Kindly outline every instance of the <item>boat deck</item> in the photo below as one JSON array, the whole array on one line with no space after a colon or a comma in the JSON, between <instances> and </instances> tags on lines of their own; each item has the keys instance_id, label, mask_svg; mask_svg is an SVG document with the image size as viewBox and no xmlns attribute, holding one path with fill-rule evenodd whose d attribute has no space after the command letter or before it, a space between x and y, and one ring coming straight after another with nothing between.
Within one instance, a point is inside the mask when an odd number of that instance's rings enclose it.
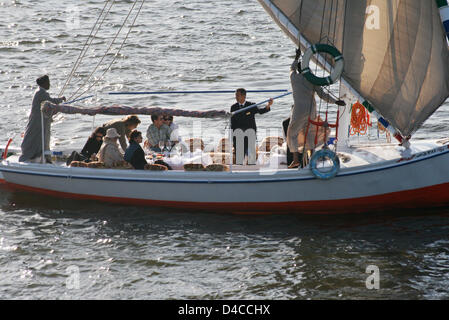
<instances>
[{"instance_id":1,"label":"boat deck","mask_svg":"<svg viewBox=\"0 0 449 320\"><path fill-rule=\"evenodd\" d=\"M177 170L165 171L105 169L98 169L82 167L67 167L62 161L50 164L30 163L19 163L17 156L12 156L0 163L0 171L10 187L64 198L89 199L126 204L241 213L249 212L253 213L278 212L318 213L359 212L358 210L382 210L385 206L403 208L407 206L411 208L448 204L449 175L447 168L449 157L449 141L421 141L416 143L408 150L394 145L349 147L344 151L338 152L343 166L335 177L327 180L317 179L310 168L298 170L288 170L285 165L278 168L257 166L233 166L232 172L191 171Z\"/></svg>"},{"instance_id":2,"label":"boat deck","mask_svg":"<svg viewBox=\"0 0 449 320\"><path fill-rule=\"evenodd\" d=\"M352 168L361 167L383 163L404 158L409 158L416 154L449 144L449 139L444 139L440 140L429 140L413 141L410 149L406 149L396 144L368 145L363 145L339 146L338 153L342 170L343 168ZM253 165L232 165L232 172L242 172L269 171L292 171L287 168L286 155L276 155L274 161L270 162L268 154L259 154L257 164ZM55 161L47 166L67 167L64 161ZM15 154L7 158L10 163L17 163L19 156ZM171 171L178 172L185 172L181 165L179 165ZM63 154L70 154L71 151L63 151ZM17 151L13 147L12 152Z\"/></svg>"}]
</instances>

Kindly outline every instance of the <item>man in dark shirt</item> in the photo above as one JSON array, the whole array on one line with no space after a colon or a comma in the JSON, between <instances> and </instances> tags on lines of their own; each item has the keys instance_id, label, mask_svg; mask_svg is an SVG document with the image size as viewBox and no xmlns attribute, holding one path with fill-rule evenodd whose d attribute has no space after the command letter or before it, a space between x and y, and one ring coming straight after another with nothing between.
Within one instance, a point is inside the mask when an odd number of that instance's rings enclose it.
<instances>
[{"instance_id":1,"label":"man in dark shirt","mask_svg":"<svg viewBox=\"0 0 449 320\"><path fill-rule=\"evenodd\" d=\"M232 116L231 123L231 128L233 131L233 144L236 155L237 164L242 164L244 156L248 156L249 147L251 147L252 154L255 155L256 135L257 128L255 118L255 114L264 114L270 111L271 105L273 104L273 100L271 98L266 108L260 109L256 106L245 111ZM248 107L255 104L254 103L246 101L246 90L242 88L236 90L236 97L237 103L231 106L231 113ZM245 140L244 141L243 155L237 148L237 138ZM251 161L249 161L249 164L255 164L255 158ZM249 138L251 138L251 143L249 143Z\"/></svg>"}]
</instances>

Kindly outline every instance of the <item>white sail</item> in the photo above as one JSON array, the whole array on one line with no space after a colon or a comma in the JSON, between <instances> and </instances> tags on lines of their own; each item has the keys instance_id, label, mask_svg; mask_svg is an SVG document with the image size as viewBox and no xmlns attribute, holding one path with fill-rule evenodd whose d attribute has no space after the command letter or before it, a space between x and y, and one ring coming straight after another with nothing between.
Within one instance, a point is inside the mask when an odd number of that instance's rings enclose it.
<instances>
[{"instance_id":1,"label":"white sail","mask_svg":"<svg viewBox=\"0 0 449 320\"><path fill-rule=\"evenodd\" d=\"M329 42L341 51L345 59L344 81L374 106L374 108L405 136L412 134L434 113L449 96L449 52L445 33L436 2L419 0L339 0L335 1L323 0L258 0L272 17L297 45L301 36L303 50L307 43Z\"/></svg>"}]
</instances>

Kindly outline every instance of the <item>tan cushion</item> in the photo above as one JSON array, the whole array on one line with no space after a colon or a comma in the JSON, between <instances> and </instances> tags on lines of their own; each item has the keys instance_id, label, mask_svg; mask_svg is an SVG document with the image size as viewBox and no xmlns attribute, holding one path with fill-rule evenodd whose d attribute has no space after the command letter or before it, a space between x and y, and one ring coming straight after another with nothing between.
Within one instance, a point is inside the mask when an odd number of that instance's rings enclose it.
<instances>
[{"instance_id":1,"label":"tan cushion","mask_svg":"<svg viewBox=\"0 0 449 320\"><path fill-rule=\"evenodd\" d=\"M131 164L123 160L115 163L111 166L106 166L106 168L119 169L134 169Z\"/></svg>"},{"instance_id":2,"label":"tan cushion","mask_svg":"<svg viewBox=\"0 0 449 320\"><path fill-rule=\"evenodd\" d=\"M87 163L80 161L72 161L70 165L70 167L88 167Z\"/></svg>"},{"instance_id":3,"label":"tan cushion","mask_svg":"<svg viewBox=\"0 0 449 320\"><path fill-rule=\"evenodd\" d=\"M229 171L229 167L227 165L221 164L211 164L206 167L206 171L210 171L219 172Z\"/></svg>"},{"instance_id":4,"label":"tan cushion","mask_svg":"<svg viewBox=\"0 0 449 320\"><path fill-rule=\"evenodd\" d=\"M87 167L92 168L105 168L105 164L102 162L91 162L87 164Z\"/></svg>"},{"instance_id":5,"label":"tan cushion","mask_svg":"<svg viewBox=\"0 0 449 320\"><path fill-rule=\"evenodd\" d=\"M183 166L185 171L205 171L205 167L201 164L186 164Z\"/></svg>"},{"instance_id":6,"label":"tan cushion","mask_svg":"<svg viewBox=\"0 0 449 320\"><path fill-rule=\"evenodd\" d=\"M158 164L146 164L144 168L145 170L154 171L166 171L169 169L166 166Z\"/></svg>"}]
</instances>

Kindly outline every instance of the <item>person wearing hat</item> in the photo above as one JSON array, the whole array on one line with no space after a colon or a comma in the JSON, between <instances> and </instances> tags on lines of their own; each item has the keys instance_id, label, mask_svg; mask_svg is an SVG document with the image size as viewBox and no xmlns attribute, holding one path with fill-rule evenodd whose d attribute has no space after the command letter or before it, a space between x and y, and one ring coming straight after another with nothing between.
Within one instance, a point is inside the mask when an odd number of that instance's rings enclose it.
<instances>
[{"instance_id":1,"label":"person wearing hat","mask_svg":"<svg viewBox=\"0 0 449 320\"><path fill-rule=\"evenodd\" d=\"M21 146L22 153L19 159L20 162L36 161L36 159L41 159L42 153L42 130L41 107L42 102L49 101L55 104L59 104L67 100L65 97L59 98L51 98L47 90L50 90L50 78L46 75L35 80L39 87L35 93L33 98L31 111ZM52 122L52 116L48 116L44 115L43 119L44 139L44 150L49 151L51 122ZM48 157L46 162L51 162Z\"/></svg>"},{"instance_id":2,"label":"person wearing hat","mask_svg":"<svg viewBox=\"0 0 449 320\"><path fill-rule=\"evenodd\" d=\"M128 146L127 143L127 139L132 131L137 128L137 127L141 122L139 118L135 115L129 115L122 119L116 119L109 122L103 124L103 129L107 130L111 128L115 128L117 132L120 136L119 143L124 153Z\"/></svg>"},{"instance_id":3,"label":"person wearing hat","mask_svg":"<svg viewBox=\"0 0 449 320\"><path fill-rule=\"evenodd\" d=\"M115 128L111 128L106 131L106 134L103 139L104 140L102 146L99 151L98 156L99 161L104 163L108 167L113 167L123 162L124 160L124 154L119 150L118 140L120 136Z\"/></svg>"}]
</instances>

